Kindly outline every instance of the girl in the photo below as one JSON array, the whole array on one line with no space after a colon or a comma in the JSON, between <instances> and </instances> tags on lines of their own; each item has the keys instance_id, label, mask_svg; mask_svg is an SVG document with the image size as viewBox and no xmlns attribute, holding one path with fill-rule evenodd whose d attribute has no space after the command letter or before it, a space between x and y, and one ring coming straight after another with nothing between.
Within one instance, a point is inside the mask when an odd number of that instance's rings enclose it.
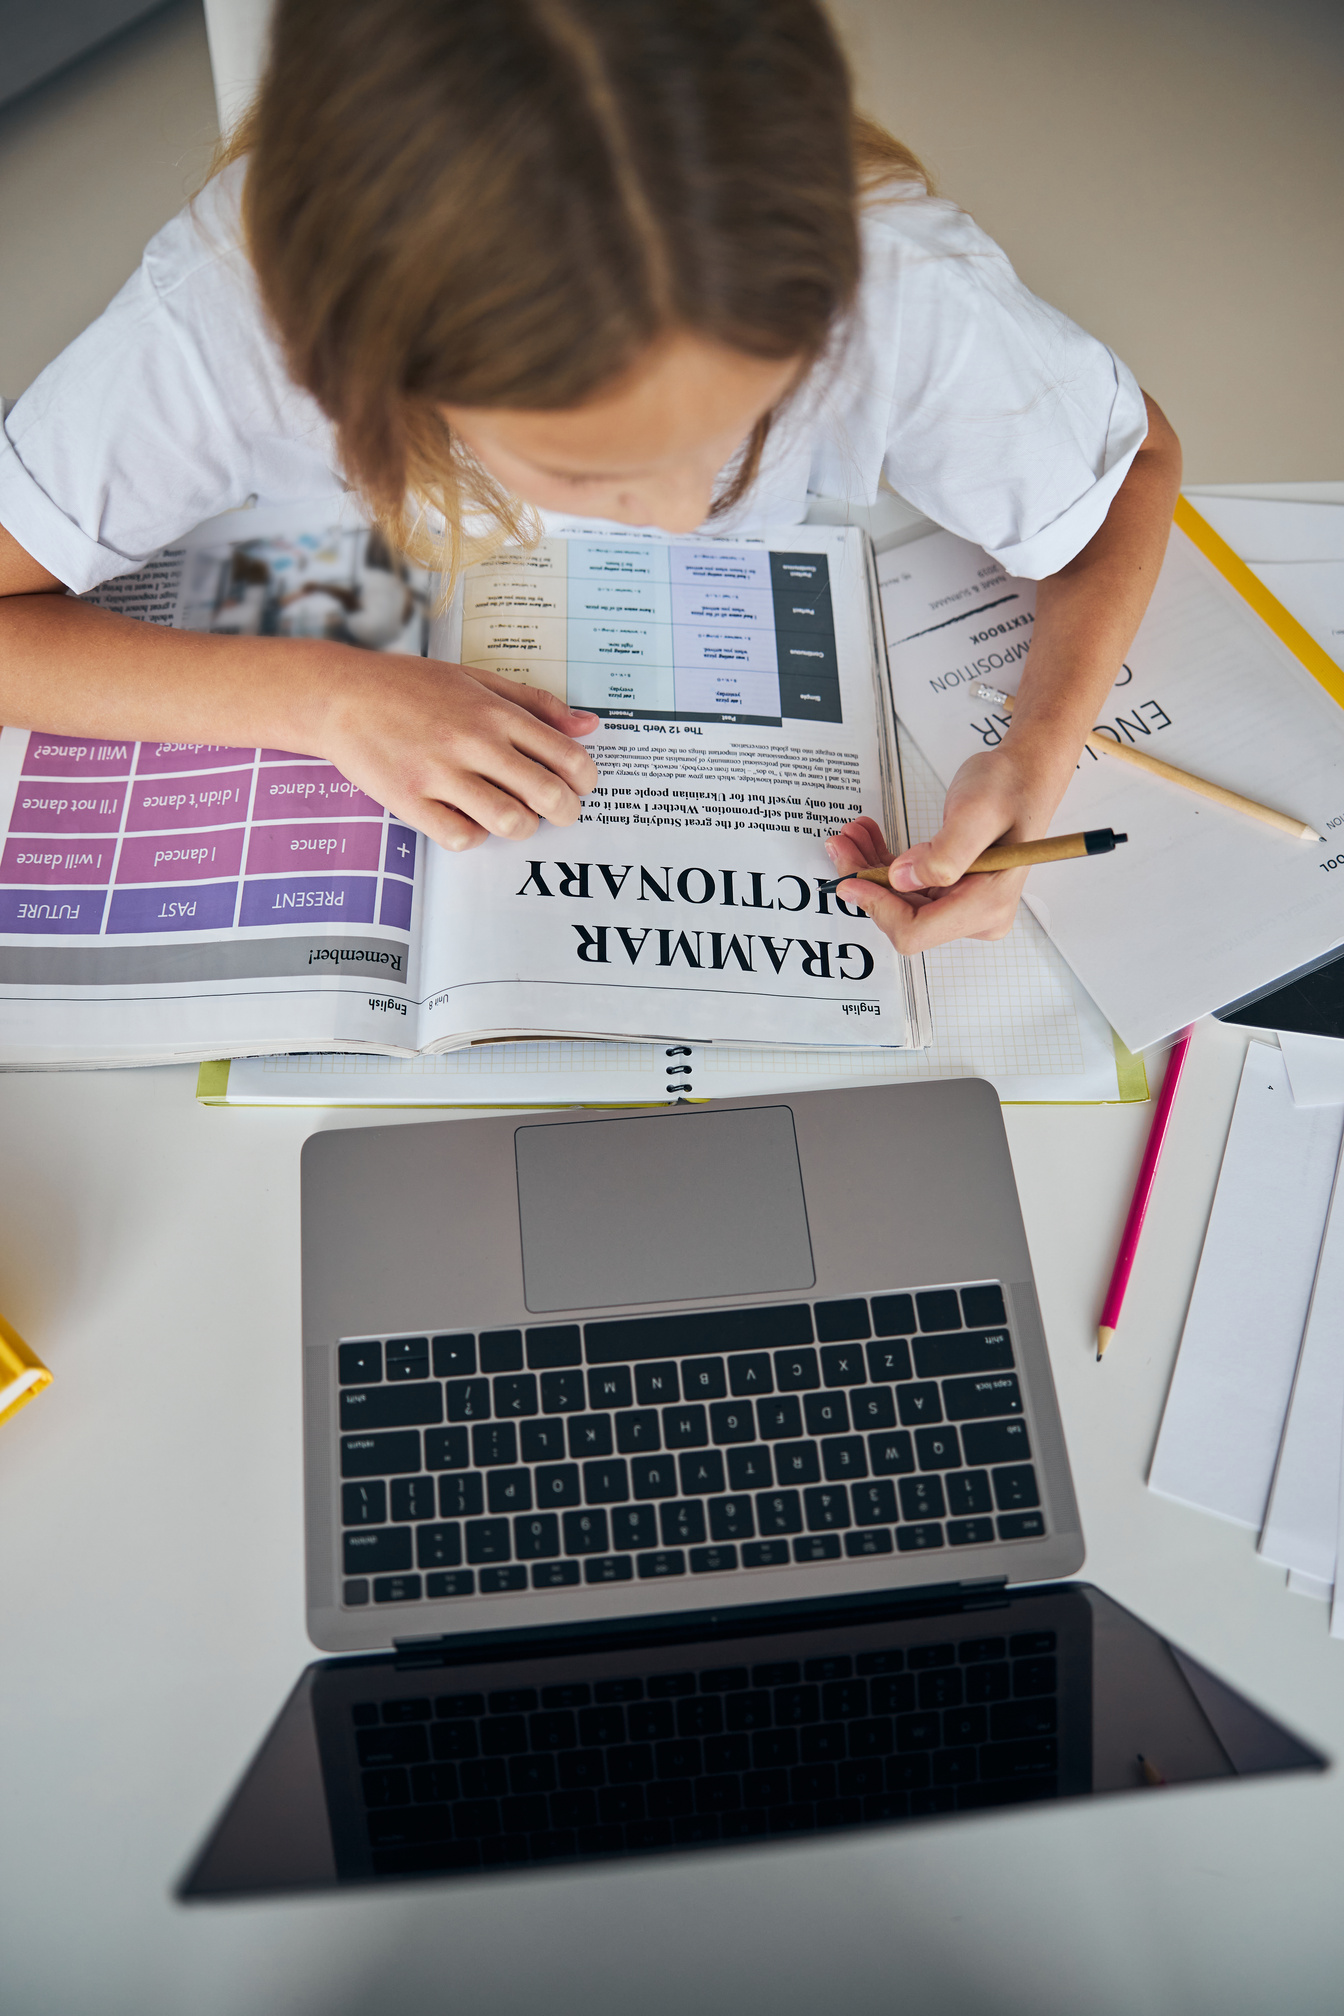
<instances>
[{"instance_id":1,"label":"girl","mask_svg":"<svg viewBox=\"0 0 1344 2016\"><path fill-rule=\"evenodd\" d=\"M294 748L319 756L448 849L573 821L597 773L581 742L597 720L503 677L324 641L181 633L135 623L69 597L133 567L202 520L244 503L311 499L351 485L394 543L451 571L553 509L677 532L798 523L813 492L872 502L882 477L937 521L1042 585L1011 731L953 779L941 832L894 863L891 889L845 887L903 952L1009 929L1024 875L962 876L985 845L1044 833L1145 607L1162 558L1180 474L1176 437L1118 358L1023 289L1002 254L954 205L934 198L913 155L853 112L844 60L815 0L341 0L278 0L269 66L255 108L202 197L152 241L137 275L10 411L0 443L0 719L57 732ZM890 857L870 821L828 843L839 868Z\"/></svg>"}]
</instances>

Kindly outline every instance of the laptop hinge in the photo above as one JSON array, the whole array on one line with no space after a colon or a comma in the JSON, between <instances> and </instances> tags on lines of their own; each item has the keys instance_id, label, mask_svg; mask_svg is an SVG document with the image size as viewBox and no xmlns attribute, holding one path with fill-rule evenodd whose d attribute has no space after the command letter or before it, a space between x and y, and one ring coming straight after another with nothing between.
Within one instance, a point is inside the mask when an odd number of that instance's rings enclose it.
<instances>
[{"instance_id":1,"label":"laptop hinge","mask_svg":"<svg viewBox=\"0 0 1344 2016\"><path fill-rule=\"evenodd\" d=\"M530 1651L556 1653L564 1646L578 1650L615 1649L634 1640L673 1642L698 1636L759 1635L791 1627L818 1628L865 1622L865 1613L880 1608L888 1612L923 1606L965 1605L972 1608L1001 1600L1008 1586L1006 1576L849 1596L678 1613L491 1631L430 1635L393 1639L393 1650L400 1662L435 1664L446 1655L480 1651L506 1658L525 1656Z\"/></svg>"}]
</instances>

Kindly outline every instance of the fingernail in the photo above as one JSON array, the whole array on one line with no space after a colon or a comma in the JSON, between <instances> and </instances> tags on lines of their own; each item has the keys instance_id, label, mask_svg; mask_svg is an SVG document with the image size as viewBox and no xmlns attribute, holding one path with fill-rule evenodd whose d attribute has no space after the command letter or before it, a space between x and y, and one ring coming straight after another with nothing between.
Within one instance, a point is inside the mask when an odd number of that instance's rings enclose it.
<instances>
[{"instance_id":1,"label":"fingernail","mask_svg":"<svg viewBox=\"0 0 1344 2016\"><path fill-rule=\"evenodd\" d=\"M826 852L829 858L834 864L838 865L839 858L835 839L828 839L824 843Z\"/></svg>"},{"instance_id":2,"label":"fingernail","mask_svg":"<svg viewBox=\"0 0 1344 2016\"><path fill-rule=\"evenodd\" d=\"M913 892L923 886L917 873L908 863L898 866L893 866L889 871L889 886L904 892Z\"/></svg>"}]
</instances>

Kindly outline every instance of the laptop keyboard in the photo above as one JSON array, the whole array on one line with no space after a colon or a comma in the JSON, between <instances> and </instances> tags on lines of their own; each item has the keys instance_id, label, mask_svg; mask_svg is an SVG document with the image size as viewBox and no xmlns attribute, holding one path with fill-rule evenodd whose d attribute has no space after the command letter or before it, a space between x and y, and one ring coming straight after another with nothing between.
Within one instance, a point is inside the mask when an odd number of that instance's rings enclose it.
<instances>
[{"instance_id":1,"label":"laptop keyboard","mask_svg":"<svg viewBox=\"0 0 1344 2016\"><path fill-rule=\"evenodd\" d=\"M348 1340L338 1346L344 1605L409 1604L468 1596L708 1575L1037 1539L1046 1531L1001 1286L983 1284L818 1301L492 1330Z\"/></svg>"},{"instance_id":2,"label":"laptop keyboard","mask_svg":"<svg viewBox=\"0 0 1344 2016\"><path fill-rule=\"evenodd\" d=\"M351 1709L373 1873L390 1876L791 1834L1056 1797L1059 1792L1058 1660L1053 1630L846 1655L554 1686L357 1702Z\"/></svg>"}]
</instances>

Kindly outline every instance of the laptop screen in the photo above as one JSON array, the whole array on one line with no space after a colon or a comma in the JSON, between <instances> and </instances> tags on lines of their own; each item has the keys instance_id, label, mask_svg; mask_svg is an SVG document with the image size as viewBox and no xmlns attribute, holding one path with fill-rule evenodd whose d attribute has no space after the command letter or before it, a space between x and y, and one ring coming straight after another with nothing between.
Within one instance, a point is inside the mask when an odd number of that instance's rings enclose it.
<instances>
[{"instance_id":1,"label":"laptop screen","mask_svg":"<svg viewBox=\"0 0 1344 2016\"><path fill-rule=\"evenodd\" d=\"M1148 1797L1174 1784L1325 1768L1326 1760L1098 1590L1083 1583L855 1608L604 1628L583 1641L531 1640L326 1661L308 1667L178 1891L187 1900L418 1880L504 1879L518 1870L664 1853L750 1852L759 1842L914 1825L941 1825L996 1809L1120 1794Z\"/></svg>"}]
</instances>

